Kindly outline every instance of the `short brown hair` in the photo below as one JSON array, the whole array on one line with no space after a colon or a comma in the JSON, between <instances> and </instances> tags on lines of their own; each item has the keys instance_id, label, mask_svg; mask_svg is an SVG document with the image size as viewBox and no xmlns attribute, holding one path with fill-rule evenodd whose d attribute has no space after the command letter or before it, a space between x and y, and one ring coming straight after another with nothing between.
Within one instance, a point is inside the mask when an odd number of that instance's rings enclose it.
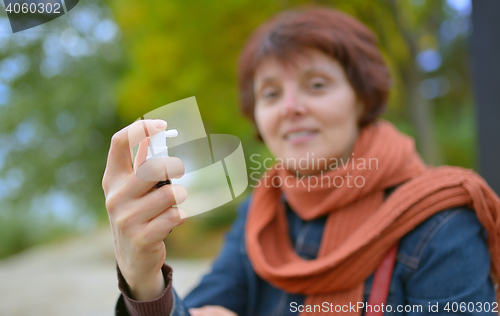
<instances>
[{"instance_id":1,"label":"short brown hair","mask_svg":"<svg viewBox=\"0 0 500 316\"><path fill-rule=\"evenodd\" d=\"M377 46L377 38L369 28L359 21L352 17L336 10L316 7L307 9L287 11L281 13L259 27L251 36L244 47L240 55L238 65L238 73L240 104L242 113L255 124L254 111L255 102L253 82L256 69L262 60L268 57L274 57L285 63L291 63L296 55L302 53L307 49L317 49L339 61L342 66L351 85L364 105L364 111L358 123L363 126L372 122L385 111L386 105L391 84L389 71Z\"/></svg>"}]
</instances>

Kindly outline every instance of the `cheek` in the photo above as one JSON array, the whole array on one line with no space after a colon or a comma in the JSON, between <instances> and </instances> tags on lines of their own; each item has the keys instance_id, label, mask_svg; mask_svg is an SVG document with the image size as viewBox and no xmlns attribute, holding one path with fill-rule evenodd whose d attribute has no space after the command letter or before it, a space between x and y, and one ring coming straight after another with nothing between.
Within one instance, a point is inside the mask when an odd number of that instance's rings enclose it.
<instances>
[{"instance_id":1,"label":"cheek","mask_svg":"<svg viewBox=\"0 0 500 316\"><path fill-rule=\"evenodd\" d=\"M345 87L344 89L340 89L330 95L326 96L327 100L325 100L323 110L320 116L323 121L327 122L330 127L332 123L337 123L334 125L351 125L355 122L357 122L357 99L355 94L350 87Z\"/></svg>"},{"instance_id":2,"label":"cheek","mask_svg":"<svg viewBox=\"0 0 500 316\"><path fill-rule=\"evenodd\" d=\"M263 138L268 138L273 135L276 131L277 127L276 119L276 115L273 113L272 109L266 108L256 108L254 114L257 126L260 133Z\"/></svg>"},{"instance_id":3,"label":"cheek","mask_svg":"<svg viewBox=\"0 0 500 316\"><path fill-rule=\"evenodd\" d=\"M263 111L259 110L256 106L254 113L255 122L260 133L262 137L264 133L263 127L265 126L265 117L262 112Z\"/></svg>"}]
</instances>

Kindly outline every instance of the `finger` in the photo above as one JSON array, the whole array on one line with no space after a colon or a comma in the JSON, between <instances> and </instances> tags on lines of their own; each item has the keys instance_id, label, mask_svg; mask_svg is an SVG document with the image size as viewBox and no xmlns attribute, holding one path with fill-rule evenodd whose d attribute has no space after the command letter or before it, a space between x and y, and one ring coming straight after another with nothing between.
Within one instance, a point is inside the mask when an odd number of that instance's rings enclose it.
<instances>
[{"instance_id":1,"label":"finger","mask_svg":"<svg viewBox=\"0 0 500 316\"><path fill-rule=\"evenodd\" d=\"M132 166L132 159L131 155L132 149L147 137L147 134L152 135L162 130L166 129L167 123L162 120L138 120L114 134L112 138L105 172L112 176L121 173L129 173L133 171Z\"/></svg>"},{"instance_id":2,"label":"finger","mask_svg":"<svg viewBox=\"0 0 500 316\"><path fill-rule=\"evenodd\" d=\"M135 173L131 173L126 177L120 180L122 187L121 189L126 196L133 198L145 196L159 181L164 181L167 179L172 179L181 177L184 173L184 165L180 159L176 157L164 157L166 158L151 159L139 166Z\"/></svg>"},{"instance_id":3,"label":"finger","mask_svg":"<svg viewBox=\"0 0 500 316\"><path fill-rule=\"evenodd\" d=\"M181 225L185 222L187 218L187 214L186 213L186 218L180 219L182 220L178 223L177 224L174 228ZM173 230L172 228L169 232L169 234L172 233L172 229ZM184 212L185 214L185 211Z\"/></svg>"},{"instance_id":4,"label":"finger","mask_svg":"<svg viewBox=\"0 0 500 316\"><path fill-rule=\"evenodd\" d=\"M207 305L203 307L205 309L213 315L226 316L237 316L237 314L236 314L230 310L224 307L216 305Z\"/></svg>"},{"instance_id":5,"label":"finger","mask_svg":"<svg viewBox=\"0 0 500 316\"><path fill-rule=\"evenodd\" d=\"M181 204L187 199L187 193L184 187L179 184L169 184L157 189L138 199L136 199L131 203L135 203L135 209L139 209L140 211L137 218L140 222L148 222L172 206Z\"/></svg>"},{"instance_id":6,"label":"finger","mask_svg":"<svg viewBox=\"0 0 500 316\"><path fill-rule=\"evenodd\" d=\"M207 305L200 308L193 308L189 309L189 312L194 316L200 316L198 315L205 316L237 316L237 314L221 306L217 306Z\"/></svg>"},{"instance_id":7,"label":"finger","mask_svg":"<svg viewBox=\"0 0 500 316\"><path fill-rule=\"evenodd\" d=\"M202 309L198 308L191 308L190 307L189 312L192 316L203 316L207 315Z\"/></svg>"},{"instance_id":8,"label":"finger","mask_svg":"<svg viewBox=\"0 0 500 316\"><path fill-rule=\"evenodd\" d=\"M130 146L132 148L138 145L142 140L155 134L167 128L167 122L163 120L159 119L152 120L146 119L144 120L139 120L129 125L129 127L127 130Z\"/></svg>"},{"instance_id":9,"label":"finger","mask_svg":"<svg viewBox=\"0 0 500 316\"><path fill-rule=\"evenodd\" d=\"M143 139L139 144L138 150L134 160L134 171L136 171L139 166L143 164L146 160L147 155L147 151L149 144L149 143L148 139Z\"/></svg>"},{"instance_id":10,"label":"finger","mask_svg":"<svg viewBox=\"0 0 500 316\"><path fill-rule=\"evenodd\" d=\"M185 222L187 218L187 214L184 210L183 208L182 211L185 214L181 215L182 220L181 218L181 221L178 223L177 223L176 227L181 225ZM178 209L180 208L178 207L177 207Z\"/></svg>"},{"instance_id":11,"label":"finger","mask_svg":"<svg viewBox=\"0 0 500 316\"><path fill-rule=\"evenodd\" d=\"M164 181L168 179L181 178L184 174L185 168L183 162L177 157L164 157L162 158L153 158L148 160L137 168L136 173L137 177L142 180L147 181Z\"/></svg>"},{"instance_id":12,"label":"finger","mask_svg":"<svg viewBox=\"0 0 500 316\"><path fill-rule=\"evenodd\" d=\"M151 220L146 226L146 230L148 230L151 238L156 241L160 241L164 239L170 232L174 227L181 225L184 223L187 217L186 212L182 209L178 207L170 207L170 208L161 213L156 217Z\"/></svg>"},{"instance_id":13,"label":"finger","mask_svg":"<svg viewBox=\"0 0 500 316\"><path fill-rule=\"evenodd\" d=\"M203 308L191 308L190 310L189 308L189 313L193 316L213 316L210 312Z\"/></svg>"}]
</instances>

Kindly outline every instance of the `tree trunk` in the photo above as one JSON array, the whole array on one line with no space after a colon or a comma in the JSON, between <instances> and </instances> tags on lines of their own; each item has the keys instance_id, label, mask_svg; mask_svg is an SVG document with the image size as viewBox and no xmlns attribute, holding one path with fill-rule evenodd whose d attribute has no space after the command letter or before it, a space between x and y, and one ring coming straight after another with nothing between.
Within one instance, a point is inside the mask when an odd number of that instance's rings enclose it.
<instances>
[{"instance_id":1,"label":"tree trunk","mask_svg":"<svg viewBox=\"0 0 500 316\"><path fill-rule=\"evenodd\" d=\"M437 165L442 164L441 157L433 131L433 117L430 102L423 98L419 91L419 85L422 79L422 77L418 69L413 65L409 65L403 70L403 79L407 90L408 110L410 116L411 122L415 129L416 133L416 140L417 148L423 159L428 164ZM416 56L412 56L414 61Z\"/></svg>"},{"instance_id":2,"label":"tree trunk","mask_svg":"<svg viewBox=\"0 0 500 316\"><path fill-rule=\"evenodd\" d=\"M388 3L399 32L401 33L408 46L410 54L410 62L402 67L401 72L403 81L407 92L408 110L411 121L416 131L416 141L417 149L426 163L432 165L438 165L442 163L441 157L433 131L433 126L432 113L429 102L423 98L419 91L419 85L423 78L415 63L417 54L417 40L416 36L404 27L396 5L395 0L390 0Z\"/></svg>"}]
</instances>

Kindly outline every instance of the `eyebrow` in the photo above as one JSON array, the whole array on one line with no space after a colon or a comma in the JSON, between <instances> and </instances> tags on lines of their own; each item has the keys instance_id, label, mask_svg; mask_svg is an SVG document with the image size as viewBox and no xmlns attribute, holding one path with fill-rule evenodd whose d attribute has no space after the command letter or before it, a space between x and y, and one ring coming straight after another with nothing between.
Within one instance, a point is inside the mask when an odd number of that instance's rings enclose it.
<instances>
[{"instance_id":1,"label":"eyebrow","mask_svg":"<svg viewBox=\"0 0 500 316\"><path fill-rule=\"evenodd\" d=\"M277 78L274 76L269 76L271 77L267 77L257 83L256 87L255 87L257 92L259 92L265 84L272 83L277 81Z\"/></svg>"},{"instance_id":2,"label":"eyebrow","mask_svg":"<svg viewBox=\"0 0 500 316\"><path fill-rule=\"evenodd\" d=\"M329 75L329 76L333 76L333 74L331 74L326 70L324 68L312 67L303 72L303 74L307 76L318 73L325 73ZM277 76L272 75L267 77L258 82L257 90L258 92L263 85L277 81Z\"/></svg>"},{"instance_id":3,"label":"eyebrow","mask_svg":"<svg viewBox=\"0 0 500 316\"><path fill-rule=\"evenodd\" d=\"M325 73L331 76L332 75L329 71L324 69L325 68L310 68L304 72L305 75L309 75L319 73Z\"/></svg>"},{"instance_id":4,"label":"eyebrow","mask_svg":"<svg viewBox=\"0 0 500 316\"><path fill-rule=\"evenodd\" d=\"M266 77L260 82L265 83L272 81L276 81L276 80L278 76L273 75L269 75L271 76ZM313 68L311 68L305 71L306 75L307 74L321 71L321 69Z\"/></svg>"},{"instance_id":5,"label":"eyebrow","mask_svg":"<svg viewBox=\"0 0 500 316\"><path fill-rule=\"evenodd\" d=\"M277 78L275 77L267 77L265 78L259 82L263 84L264 83L266 83L276 81Z\"/></svg>"}]
</instances>

